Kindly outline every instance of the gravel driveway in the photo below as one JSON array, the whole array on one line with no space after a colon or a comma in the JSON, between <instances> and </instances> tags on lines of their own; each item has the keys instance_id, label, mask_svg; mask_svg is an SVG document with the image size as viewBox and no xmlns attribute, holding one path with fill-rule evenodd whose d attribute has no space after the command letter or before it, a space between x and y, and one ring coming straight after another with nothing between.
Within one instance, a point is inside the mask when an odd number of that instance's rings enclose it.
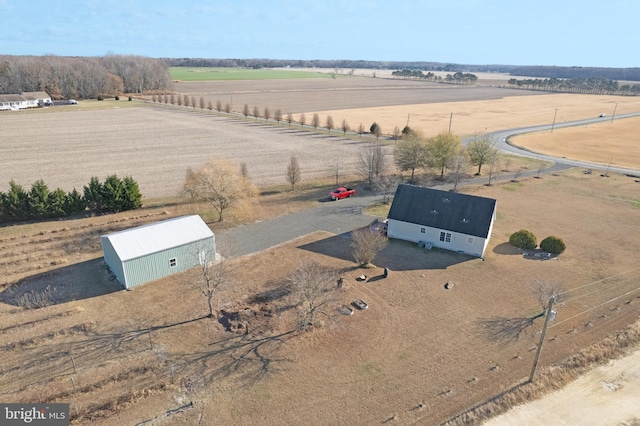
<instances>
[{"instance_id":1,"label":"gravel driveway","mask_svg":"<svg viewBox=\"0 0 640 426\"><path fill-rule=\"evenodd\" d=\"M256 253L271 247L279 245L316 231L325 231L337 234L345 233L369 224L375 217L363 214L363 209L375 202L382 200L382 196L357 196L352 198L336 201L323 202L317 207L288 214L271 219L237 227L216 233L217 244L221 255L228 258L239 257Z\"/></svg>"}]
</instances>

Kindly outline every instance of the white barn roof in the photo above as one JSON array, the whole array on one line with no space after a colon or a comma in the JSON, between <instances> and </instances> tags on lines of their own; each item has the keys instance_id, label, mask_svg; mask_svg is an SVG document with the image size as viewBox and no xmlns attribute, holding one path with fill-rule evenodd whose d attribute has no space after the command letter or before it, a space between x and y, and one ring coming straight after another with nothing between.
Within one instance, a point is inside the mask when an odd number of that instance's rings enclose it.
<instances>
[{"instance_id":1,"label":"white barn roof","mask_svg":"<svg viewBox=\"0 0 640 426\"><path fill-rule=\"evenodd\" d=\"M150 254L155 253L171 248L213 237L213 233L199 215L180 217L109 234L101 237L109 240L121 261L126 261Z\"/></svg>"}]
</instances>

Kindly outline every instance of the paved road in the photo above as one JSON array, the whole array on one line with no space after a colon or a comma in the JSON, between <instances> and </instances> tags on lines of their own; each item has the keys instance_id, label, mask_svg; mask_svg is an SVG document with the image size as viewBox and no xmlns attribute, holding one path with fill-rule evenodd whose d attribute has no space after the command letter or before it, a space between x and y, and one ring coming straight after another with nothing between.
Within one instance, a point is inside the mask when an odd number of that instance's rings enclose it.
<instances>
[{"instance_id":1,"label":"paved road","mask_svg":"<svg viewBox=\"0 0 640 426\"><path fill-rule=\"evenodd\" d=\"M319 230L340 234L346 233L370 223L374 217L363 214L363 208L382 200L382 196L357 196L349 199L321 202L317 207L296 212L271 219L242 226L216 233L217 243L222 256L232 258L256 253L271 247L279 245ZM640 175L640 171L585 162L543 155L516 147L508 143L509 137L523 133L550 130L552 125L545 125L498 131L490 134L501 150L513 154L535 158L555 163L552 167L541 170L541 174L555 173L574 167L608 170L612 172ZM556 123L553 128L576 126L612 120L606 117L560 123ZM472 178L473 185L487 183L488 177ZM493 180L506 180L514 178L512 174L503 174ZM640 112L615 116L616 119L636 116L640 116ZM539 170L522 172L521 177L535 176ZM452 188L452 184L444 184L433 188L445 190Z\"/></svg>"},{"instance_id":2,"label":"paved road","mask_svg":"<svg viewBox=\"0 0 640 426\"><path fill-rule=\"evenodd\" d=\"M628 168L615 167L604 164L599 164L582 161L544 155L520 148L509 143L509 138L519 134L546 131L551 131L551 128L558 128L578 126L595 123L611 121L611 117L596 118L588 119L536 126L512 129L493 132L489 134L492 139L496 141L498 148L502 151L517 155L529 157L551 162L569 167L576 167L602 170L606 170L617 173L639 175L640 171ZM615 120L631 117L635 117L640 116L640 112L635 113L621 114L615 116Z\"/></svg>"}]
</instances>

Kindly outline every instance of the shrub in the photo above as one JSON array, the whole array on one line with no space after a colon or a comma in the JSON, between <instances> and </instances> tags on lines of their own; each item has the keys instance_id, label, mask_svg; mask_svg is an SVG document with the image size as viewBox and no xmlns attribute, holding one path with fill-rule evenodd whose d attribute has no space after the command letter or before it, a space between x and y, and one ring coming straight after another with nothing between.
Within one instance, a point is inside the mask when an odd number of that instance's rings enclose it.
<instances>
[{"instance_id":1,"label":"shrub","mask_svg":"<svg viewBox=\"0 0 640 426\"><path fill-rule=\"evenodd\" d=\"M128 98L128 101L132 101L133 99L130 95Z\"/></svg>"},{"instance_id":2,"label":"shrub","mask_svg":"<svg viewBox=\"0 0 640 426\"><path fill-rule=\"evenodd\" d=\"M97 98L98 101L103 101L104 99L103 95L99 95Z\"/></svg>"},{"instance_id":3,"label":"shrub","mask_svg":"<svg viewBox=\"0 0 640 426\"><path fill-rule=\"evenodd\" d=\"M529 250L534 250L537 245L537 240L535 236L532 232L525 230L521 230L512 234L509 239L509 243L514 246L518 248Z\"/></svg>"},{"instance_id":4,"label":"shrub","mask_svg":"<svg viewBox=\"0 0 640 426\"><path fill-rule=\"evenodd\" d=\"M562 239L554 236L549 236L544 239L540 242L540 247L543 251L548 252L554 254L560 254L564 252L566 248L566 245Z\"/></svg>"},{"instance_id":5,"label":"shrub","mask_svg":"<svg viewBox=\"0 0 640 426\"><path fill-rule=\"evenodd\" d=\"M117 101L119 100L119 96L117 95L113 98ZM154 94L154 98L155 99L155 96ZM154 102L156 101L154 100Z\"/></svg>"}]
</instances>

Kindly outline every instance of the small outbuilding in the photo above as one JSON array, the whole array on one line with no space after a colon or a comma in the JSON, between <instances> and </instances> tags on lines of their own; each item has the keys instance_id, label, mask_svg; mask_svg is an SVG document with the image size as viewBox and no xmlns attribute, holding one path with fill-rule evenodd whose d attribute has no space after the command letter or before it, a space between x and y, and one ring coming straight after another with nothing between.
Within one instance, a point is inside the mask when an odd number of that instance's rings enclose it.
<instances>
[{"instance_id":1,"label":"small outbuilding","mask_svg":"<svg viewBox=\"0 0 640 426\"><path fill-rule=\"evenodd\" d=\"M101 236L101 241L105 262L113 274L124 287L128 289L144 283L164 277L174 273L180 272L198 265L215 260L216 251L215 236L205 222L197 215L180 217Z\"/></svg>"},{"instance_id":2,"label":"small outbuilding","mask_svg":"<svg viewBox=\"0 0 640 426\"><path fill-rule=\"evenodd\" d=\"M489 241L496 215L496 200L488 198L403 184L397 188L388 216L388 225L387 233L389 237L415 242L426 247L436 247L476 256L482 257Z\"/></svg>"}]
</instances>

